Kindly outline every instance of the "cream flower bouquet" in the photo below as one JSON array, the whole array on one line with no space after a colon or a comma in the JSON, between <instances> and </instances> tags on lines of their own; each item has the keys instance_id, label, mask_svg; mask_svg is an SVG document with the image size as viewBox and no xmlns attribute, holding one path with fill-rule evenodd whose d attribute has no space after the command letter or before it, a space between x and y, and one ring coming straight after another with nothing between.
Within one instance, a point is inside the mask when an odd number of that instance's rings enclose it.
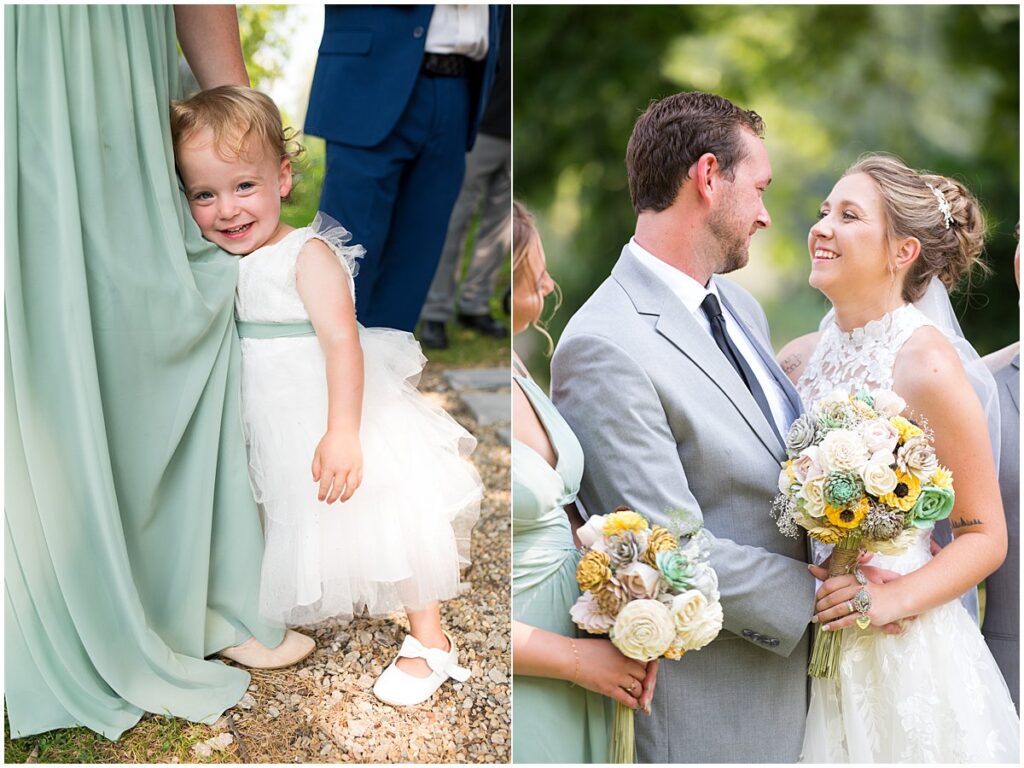
<instances>
[{"instance_id":1,"label":"cream flower bouquet","mask_svg":"<svg viewBox=\"0 0 1024 768\"><path fill-rule=\"evenodd\" d=\"M576 575L582 594L569 612L576 625L590 634L606 635L625 656L644 663L664 656L677 661L687 652L705 647L719 634L723 623L717 576L709 564L710 541L702 529L692 536L684 547L667 528L650 525L643 515L621 506L609 515L592 516L577 533L586 550L578 565ZM616 702L610 758L613 763L632 763L634 751L633 711Z\"/></svg>"},{"instance_id":2,"label":"cream flower bouquet","mask_svg":"<svg viewBox=\"0 0 1024 768\"><path fill-rule=\"evenodd\" d=\"M802 527L812 539L835 546L829 561L829 576L851 573L862 550L898 555L910 544L919 529L930 528L950 514L955 503L951 472L937 463L932 433L899 414L907 407L905 401L890 390L860 391L853 396L838 389L794 421L785 440L789 459L782 464L779 480L779 494L774 500L771 512L783 534L794 537ZM842 633L817 629L808 674L820 678L834 678L838 670ZM866 617L860 617L858 627L867 628Z\"/></svg>"}]
</instances>

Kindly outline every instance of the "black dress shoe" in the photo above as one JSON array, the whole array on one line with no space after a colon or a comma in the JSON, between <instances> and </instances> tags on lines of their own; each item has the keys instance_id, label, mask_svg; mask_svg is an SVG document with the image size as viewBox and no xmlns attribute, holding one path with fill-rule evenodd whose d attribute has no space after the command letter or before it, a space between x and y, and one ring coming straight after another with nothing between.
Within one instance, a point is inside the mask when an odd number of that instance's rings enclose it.
<instances>
[{"instance_id":1,"label":"black dress shoe","mask_svg":"<svg viewBox=\"0 0 1024 768\"><path fill-rule=\"evenodd\" d=\"M449 343L444 322L425 320L421 324L419 332L420 343L424 347L434 349L448 349Z\"/></svg>"},{"instance_id":2,"label":"black dress shoe","mask_svg":"<svg viewBox=\"0 0 1024 768\"><path fill-rule=\"evenodd\" d=\"M508 329L501 323L488 314L478 315L473 315L459 312L457 316L457 320L460 325L476 330L485 335L497 338L505 338L508 334Z\"/></svg>"}]
</instances>

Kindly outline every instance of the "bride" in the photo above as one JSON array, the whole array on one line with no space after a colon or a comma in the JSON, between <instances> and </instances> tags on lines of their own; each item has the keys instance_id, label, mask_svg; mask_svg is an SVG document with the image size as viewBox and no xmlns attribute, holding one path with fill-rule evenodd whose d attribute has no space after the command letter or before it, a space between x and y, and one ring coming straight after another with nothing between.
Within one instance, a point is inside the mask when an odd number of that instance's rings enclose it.
<instances>
[{"instance_id":1,"label":"bride","mask_svg":"<svg viewBox=\"0 0 1024 768\"><path fill-rule=\"evenodd\" d=\"M1004 682L978 628L956 598L997 569L1006 555L1007 537L989 432L999 437L975 390L985 392L976 355L960 334L945 288L956 284L978 263L984 239L981 208L966 188L954 179L915 172L891 156L863 156L834 186L809 233L810 284L829 297L835 309L816 332L789 343L778 357L808 407L834 390L891 388L907 402L906 415L931 427L939 462L953 471L957 504L950 518L955 540L932 557L929 531L921 531L902 555L874 555L867 584L869 628L857 629L853 598L862 588L853 575L828 578L824 567L811 567L822 584L813 620L825 631L844 631L840 672L835 680L814 679L801 759L812 762L1019 762L1019 720ZM898 621L904 632L890 636L879 628ZM828 553L816 543L817 562Z\"/></svg>"}]
</instances>

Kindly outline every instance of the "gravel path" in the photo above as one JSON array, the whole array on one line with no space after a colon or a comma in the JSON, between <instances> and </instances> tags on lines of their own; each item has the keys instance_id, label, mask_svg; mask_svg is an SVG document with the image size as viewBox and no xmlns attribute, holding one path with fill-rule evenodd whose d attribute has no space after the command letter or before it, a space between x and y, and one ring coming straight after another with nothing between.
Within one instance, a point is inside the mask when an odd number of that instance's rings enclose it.
<instances>
[{"instance_id":1,"label":"gravel path","mask_svg":"<svg viewBox=\"0 0 1024 768\"><path fill-rule=\"evenodd\" d=\"M308 631L316 638L317 652L296 668L266 672L253 671L249 694L214 727L231 734L236 759L245 762L378 762L509 763L511 706L510 693L510 449L500 438L496 427L478 427L441 376L441 371L428 366L419 388L459 420L480 441L473 458L487 490L480 520L473 532L469 591L442 605L442 620L460 648L460 664L471 668L472 676L466 683L446 682L431 700L415 708L395 708L378 702L369 689L378 675L389 664L409 627L403 613L384 619L358 619L346 624L328 621Z\"/></svg>"}]
</instances>

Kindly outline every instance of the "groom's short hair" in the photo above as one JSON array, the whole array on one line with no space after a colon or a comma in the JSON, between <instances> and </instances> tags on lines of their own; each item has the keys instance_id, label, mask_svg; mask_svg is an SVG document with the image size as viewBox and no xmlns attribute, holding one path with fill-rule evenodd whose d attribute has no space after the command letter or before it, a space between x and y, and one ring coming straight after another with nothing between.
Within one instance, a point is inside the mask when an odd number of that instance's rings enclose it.
<instances>
[{"instance_id":1,"label":"groom's short hair","mask_svg":"<svg viewBox=\"0 0 1024 768\"><path fill-rule=\"evenodd\" d=\"M635 123L627 148L626 161L631 198L636 212L665 210L674 202L692 164L705 153L714 153L725 177L731 180L734 175L734 167L744 156L740 133L745 128L762 138L764 129L763 120L756 112L740 108L721 96L700 92L681 92L660 100L653 101Z\"/></svg>"}]
</instances>

